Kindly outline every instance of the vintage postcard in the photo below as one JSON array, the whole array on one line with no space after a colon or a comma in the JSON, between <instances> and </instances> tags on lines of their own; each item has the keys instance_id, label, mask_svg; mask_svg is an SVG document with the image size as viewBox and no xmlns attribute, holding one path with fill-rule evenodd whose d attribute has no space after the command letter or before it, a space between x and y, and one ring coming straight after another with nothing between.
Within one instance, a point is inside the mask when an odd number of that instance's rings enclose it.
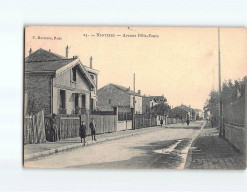
<instances>
[{"instance_id":1,"label":"vintage postcard","mask_svg":"<svg viewBox=\"0 0 247 195\"><path fill-rule=\"evenodd\" d=\"M131 27L89 26L25 26L24 74L23 159L24 167L35 168L146 169L246 169L246 114L247 56L247 32L245 28L201 27Z\"/></svg>"}]
</instances>

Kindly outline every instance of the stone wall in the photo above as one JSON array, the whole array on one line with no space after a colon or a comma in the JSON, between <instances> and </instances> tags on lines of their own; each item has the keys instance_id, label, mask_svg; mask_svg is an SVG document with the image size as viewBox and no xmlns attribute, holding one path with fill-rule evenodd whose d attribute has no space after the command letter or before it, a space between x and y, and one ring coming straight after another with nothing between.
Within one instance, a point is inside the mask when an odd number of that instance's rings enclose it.
<instances>
[{"instance_id":1,"label":"stone wall","mask_svg":"<svg viewBox=\"0 0 247 195\"><path fill-rule=\"evenodd\" d=\"M243 127L230 124L225 123L224 125L225 131L225 137L229 142L230 143L242 153L245 153L246 149L246 127Z\"/></svg>"}]
</instances>

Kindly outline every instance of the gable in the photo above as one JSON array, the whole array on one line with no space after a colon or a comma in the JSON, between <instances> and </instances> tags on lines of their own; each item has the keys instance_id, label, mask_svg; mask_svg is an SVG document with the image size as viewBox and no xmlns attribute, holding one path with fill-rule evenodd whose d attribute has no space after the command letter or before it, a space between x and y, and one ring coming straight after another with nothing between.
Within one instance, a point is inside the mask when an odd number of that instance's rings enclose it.
<instances>
[{"instance_id":1,"label":"gable","mask_svg":"<svg viewBox=\"0 0 247 195\"><path fill-rule=\"evenodd\" d=\"M54 86L56 86L62 88L68 88L76 90L84 91L88 91L89 92L91 88L91 84L90 83L85 77L85 75L81 74L81 73L77 68L76 71L76 82L73 81L72 75L72 73L73 75L71 67L70 69L67 69L60 74L56 75L54 79Z\"/></svg>"}]
</instances>

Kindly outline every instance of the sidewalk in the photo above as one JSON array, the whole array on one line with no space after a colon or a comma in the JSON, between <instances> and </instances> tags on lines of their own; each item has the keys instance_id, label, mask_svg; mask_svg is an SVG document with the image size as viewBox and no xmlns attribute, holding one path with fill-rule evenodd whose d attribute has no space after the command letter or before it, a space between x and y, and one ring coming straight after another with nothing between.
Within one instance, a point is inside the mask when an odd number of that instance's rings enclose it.
<instances>
[{"instance_id":1,"label":"sidewalk","mask_svg":"<svg viewBox=\"0 0 247 195\"><path fill-rule=\"evenodd\" d=\"M48 142L37 144L30 144L24 145L24 160L28 160L43 156L45 156L71 149L79 148L80 147L84 147L82 142L81 141L80 137L73 137L75 138L70 138L62 140L55 142ZM86 141L86 146L93 144L100 143L107 141L114 140L126 137L137 135L163 129L159 126L154 126L156 127L142 128L144 129L129 130L121 131L110 133L96 135L97 142L93 141L92 140L91 136L87 136Z\"/></svg>"},{"instance_id":2,"label":"sidewalk","mask_svg":"<svg viewBox=\"0 0 247 195\"><path fill-rule=\"evenodd\" d=\"M219 131L215 128L207 128L202 130L192 144L187 157L185 168L190 169L225 169L229 170L238 169L246 169L246 156L237 151L232 145L223 138L219 138Z\"/></svg>"}]
</instances>

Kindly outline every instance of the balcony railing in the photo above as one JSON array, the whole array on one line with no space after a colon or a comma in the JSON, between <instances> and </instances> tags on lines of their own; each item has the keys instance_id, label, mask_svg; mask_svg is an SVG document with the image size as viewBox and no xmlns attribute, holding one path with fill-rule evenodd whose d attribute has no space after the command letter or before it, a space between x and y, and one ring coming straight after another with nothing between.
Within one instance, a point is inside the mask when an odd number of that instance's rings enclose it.
<instances>
[{"instance_id":1,"label":"balcony railing","mask_svg":"<svg viewBox=\"0 0 247 195\"><path fill-rule=\"evenodd\" d=\"M67 109L63 108L59 108L59 114L67 114Z\"/></svg>"},{"instance_id":2,"label":"balcony railing","mask_svg":"<svg viewBox=\"0 0 247 195\"><path fill-rule=\"evenodd\" d=\"M88 114L88 110L84 107L80 108L81 107L77 107L74 111L73 109L73 113L77 115L82 114Z\"/></svg>"}]
</instances>

